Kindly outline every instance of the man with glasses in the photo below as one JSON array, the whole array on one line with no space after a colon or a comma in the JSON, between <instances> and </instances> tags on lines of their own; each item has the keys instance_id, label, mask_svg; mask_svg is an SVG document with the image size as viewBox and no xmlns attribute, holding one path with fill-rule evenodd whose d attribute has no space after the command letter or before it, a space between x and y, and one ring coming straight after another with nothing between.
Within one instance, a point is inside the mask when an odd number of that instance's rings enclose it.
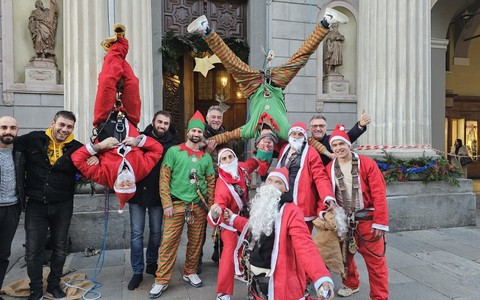
<instances>
[{"instance_id":1,"label":"man with glasses","mask_svg":"<svg viewBox=\"0 0 480 300\"><path fill-rule=\"evenodd\" d=\"M311 136L308 140L308 142L311 146L315 140L321 143L327 148L328 152L327 154L321 154L321 158L324 166L327 166L330 161L336 157L332 152L332 150L328 142L330 135L326 134L327 129L327 125L326 118L322 115L314 115L310 121L310 128ZM371 123L371 117L363 111L362 112L360 119L347 133L352 143L356 141L367 129L367 125Z\"/></svg>"}]
</instances>

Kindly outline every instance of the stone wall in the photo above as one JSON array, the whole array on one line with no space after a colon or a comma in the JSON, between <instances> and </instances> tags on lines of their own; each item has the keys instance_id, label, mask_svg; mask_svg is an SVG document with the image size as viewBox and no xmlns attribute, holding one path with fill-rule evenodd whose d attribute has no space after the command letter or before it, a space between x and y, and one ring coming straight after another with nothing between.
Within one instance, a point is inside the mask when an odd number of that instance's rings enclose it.
<instances>
[{"instance_id":1,"label":"stone wall","mask_svg":"<svg viewBox=\"0 0 480 300\"><path fill-rule=\"evenodd\" d=\"M476 198L472 188L472 181L467 179L461 179L459 187L443 182L431 182L427 184L420 182L407 182L390 184L387 188L387 196L389 208L390 232L427 229L469 226L476 226ZM104 230L104 217L105 197L101 189L97 189L97 194L91 197L84 194L76 194L74 204L74 212L70 229L73 251L83 251L87 245L99 249L102 245ZM127 203L122 214L118 213L119 203L113 192L110 194L106 245L107 249L119 249L130 248L130 222ZM145 246L148 239L148 225L146 225L144 239Z\"/></svg>"},{"instance_id":2,"label":"stone wall","mask_svg":"<svg viewBox=\"0 0 480 300\"><path fill-rule=\"evenodd\" d=\"M430 182L426 184L422 182L408 182L389 184L387 187L387 194L390 224L390 231L422 230L424 229L469 226L476 226L476 196L473 192L472 181L468 179L459 179L459 186L453 186L445 182Z\"/></svg>"}]
</instances>

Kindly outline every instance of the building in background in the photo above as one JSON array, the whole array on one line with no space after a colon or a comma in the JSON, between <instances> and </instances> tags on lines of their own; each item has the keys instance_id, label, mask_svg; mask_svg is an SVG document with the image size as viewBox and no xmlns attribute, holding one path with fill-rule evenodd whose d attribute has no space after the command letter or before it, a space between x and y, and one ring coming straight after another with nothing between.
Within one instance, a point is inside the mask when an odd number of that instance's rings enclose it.
<instances>
[{"instance_id":1,"label":"building in background","mask_svg":"<svg viewBox=\"0 0 480 300\"><path fill-rule=\"evenodd\" d=\"M477 137L480 118L480 91L477 86L480 76L480 44L480 0L454 1L445 0L293 1L264 1L242 0L213 1L201 0L94 0L58 1L59 12L55 54L59 71L59 84L49 82L47 73L44 82L31 83L26 77L25 67L34 53L27 21L36 1L1 1L1 88L0 115L14 115L22 126L21 134L48 126L49 116L62 107L74 111L79 119L75 135L84 142L90 137L97 76L102 64L104 52L98 43L110 34L113 23L118 22L126 25L131 48L127 58L140 80L143 104L141 128L148 123L153 112L162 108L173 111L173 123L180 136L184 136L185 123L197 108L204 111L212 104L222 102L229 106L224 123L227 128L237 128L248 116L248 102L239 94L235 83L219 63L204 76L195 71L195 59L210 55L201 49L183 53L176 59L179 69L171 73L172 60L163 60L160 48L175 49L174 41L185 34L187 25L197 16L206 14L212 26L224 38L239 43L237 51L247 51L249 65L261 70L265 62L261 47L276 51L272 66L282 64L304 40L327 6L336 8L349 16L351 22L338 28L345 39L343 45L343 65L337 68L342 77L327 77L323 64L324 44L285 91L289 120L306 122L314 114L321 113L327 117L329 126L342 122L351 127L363 109L373 116L373 121L367 132L358 142L363 145L412 146L432 145L436 149L448 152L456 137L463 139L473 156L479 153ZM469 167L469 176L480 177L480 163L475 160Z\"/></svg>"}]
</instances>

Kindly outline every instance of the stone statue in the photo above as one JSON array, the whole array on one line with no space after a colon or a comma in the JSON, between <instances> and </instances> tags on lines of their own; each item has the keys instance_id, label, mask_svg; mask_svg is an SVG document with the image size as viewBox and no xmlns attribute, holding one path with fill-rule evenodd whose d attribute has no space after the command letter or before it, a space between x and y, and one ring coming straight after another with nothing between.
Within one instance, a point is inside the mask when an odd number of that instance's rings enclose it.
<instances>
[{"instance_id":1,"label":"stone statue","mask_svg":"<svg viewBox=\"0 0 480 300\"><path fill-rule=\"evenodd\" d=\"M55 45L55 37L57 28L58 12L58 7L55 0L50 0L50 8L45 8L42 1L38 0L35 4L36 9L31 12L28 27L30 31L34 49L36 54L31 60L40 59L55 59L55 55L54 51Z\"/></svg>"},{"instance_id":2,"label":"stone statue","mask_svg":"<svg viewBox=\"0 0 480 300\"><path fill-rule=\"evenodd\" d=\"M338 24L331 25L331 30L326 39L327 45L327 49L326 54L324 60L326 68L326 75L333 74L338 74L337 67L343 65L342 44L345 40L344 36L338 31Z\"/></svg>"}]
</instances>

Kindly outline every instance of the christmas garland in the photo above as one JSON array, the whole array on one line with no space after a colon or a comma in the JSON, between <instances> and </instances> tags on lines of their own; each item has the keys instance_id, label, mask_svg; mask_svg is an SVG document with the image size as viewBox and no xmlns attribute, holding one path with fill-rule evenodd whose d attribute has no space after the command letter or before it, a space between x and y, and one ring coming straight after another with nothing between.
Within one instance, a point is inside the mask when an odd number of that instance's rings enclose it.
<instances>
[{"instance_id":1,"label":"christmas garland","mask_svg":"<svg viewBox=\"0 0 480 300\"><path fill-rule=\"evenodd\" d=\"M434 158L425 156L408 160L402 160L395 157L391 154L385 151L384 150L385 159L376 161L382 173L387 184L394 182L421 181L427 183L431 181L445 181L452 185L459 185L458 179L463 171L451 165L447 159L443 157Z\"/></svg>"},{"instance_id":2,"label":"christmas garland","mask_svg":"<svg viewBox=\"0 0 480 300\"><path fill-rule=\"evenodd\" d=\"M189 34L179 35L171 31L166 31L162 38L162 46L160 50L162 54L163 71L170 74L178 74L179 64L177 59L186 54L203 57L206 53L213 54L207 44L199 34ZM224 41L229 47L242 61L247 62L250 50L248 43L240 38L233 37L223 38Z\"/></svg>"}]
</instances>

